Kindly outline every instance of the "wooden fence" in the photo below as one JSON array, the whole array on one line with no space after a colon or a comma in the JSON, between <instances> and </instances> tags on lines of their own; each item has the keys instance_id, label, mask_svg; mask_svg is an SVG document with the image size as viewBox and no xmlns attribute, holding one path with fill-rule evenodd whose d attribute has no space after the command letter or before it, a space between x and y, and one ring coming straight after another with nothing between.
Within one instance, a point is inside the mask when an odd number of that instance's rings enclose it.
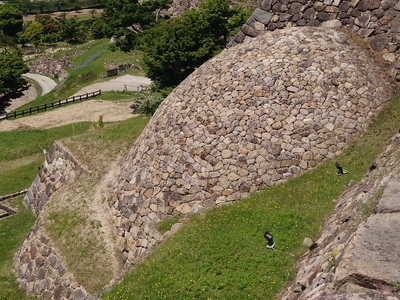
<instances>
[{"instance_id":1,"label":"wooden fence","mask_svg":"<svg viewBox=\"0 0 400 300\"><path fill-rule=\"evenodd\" d=\"M96 96L101 95L101 90L98 90L93 92L75 96L70 97L66 99L60 100L54 102L42 104L37 106L32 106L26 109L18 110L13 111L0 116L0 121L7 119L16 118L19 116L30 115L30 114L39 112L45 110L60 107L63 105L66 105L70 103L77 102Z\"/></svg>"}]
</instances>

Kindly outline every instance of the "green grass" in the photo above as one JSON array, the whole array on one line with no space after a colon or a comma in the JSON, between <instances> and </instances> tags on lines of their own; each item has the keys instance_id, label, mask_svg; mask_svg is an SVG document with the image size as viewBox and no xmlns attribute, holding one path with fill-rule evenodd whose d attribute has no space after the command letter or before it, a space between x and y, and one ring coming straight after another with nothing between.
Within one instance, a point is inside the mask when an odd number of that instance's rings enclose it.
<instances>
[{"instance_id":1,"label":"green grass","mask_svg":"<svg viewBox=\"0 0 400 300\"><path fill-rule=\"evenodd\" d=\"M104 220L99 220L99 216L93 213L94 194L99 190L99 182L110 169L117 157L124 157L130 149L133 142L147 124L149 117L140 116L117 123L104 123L102 127L96 126L96 129L63 140L63 144L69 148L77 159L88 167L91 172L90 176L81 175L72 182L68 183L68 187L53 195L52 201L47 204L42 214L45 227L51 239L56 245L69 269L88 292L93 293L105 286L113 277L113 257L117 257L116 260L122 269L122 261L119 254L114 251L110 254L105 247L104 236L102 228ZM96 203L97 208L104 206L104 210L109 210L105 198Z\"/></svg>"},{"instance_id":2,"label":"green grass","mask_svg":"<svg viewBox=\"0 0 400 300\"><path fill-rule=\"evenodd\" d=\"M98 57L91 62L88 66L77 69L66 69L71 74L64 85L58 90L53 91L43 96L41 96L18 109L25 109L29 107L51 102L67 98L78 91L85 86L112 78L105 78L107 73L106 66L111 65L109 64L116 65L123 63L132 63L137 66L141 66L142 62L142 53L139 51L134 51L126 53L119 50L112 52L109 48L109 39L102 39L100 40L96 40L80 45L74 47L74 51L78 51L76 55L66 58L74 63L77 68L79 66L84 62L92 55L98 52L102 53ZM126 71L122 74L130 74L140 76L144 76L144 72L138 69ZM57 58L59 58L69 53L71 50L64 50L51 55Z\"/></svg>"},{"instance_id":3,"label":"green grass","mask_svg":"<svg viewBox=\"0 0 400 300\"><path fill-rule=\"evenodd\" d=\"M0 195L16 192L29 187L37 174L38 167L42 165L44 159L43 154L43 149L49 150L54 140L71 137L70 146L78 145L80 141L78 137L81 137L82 145L86 141L87 148L95 151L94 144L99 145L97 152L101 155L103 146L109 149L121 149L122 145L128 148L133 138L139 134L149 119L148 117L140 117L116 123L108 123L102 128L95 130L92 123L82 123L66 125L61 127L44 130L28 130L5 132L0 132ZM24 291L20 290L13 274L12 265L13 255L33 224L35 216L22 205L23 196L10 201L13 207L18 208L19 212L11 217L0 220L0 300L6 300L35 299L25 295ZM71 224L69 228L75 228L78 224L81 216L75 212L65 210L54 228L57 235L66 233L65 223ZM85 255L93 258L99 251L93 245L95 238L82 240L80 259ZM88 225L98 227L98 223L93 222ZM93 274L86 273L86 278ZM109 281L101 283L100 287ZM75 240L72 244L77 244Z\"/></svg>"},{"instance_id":4,"label":"green grass","mask_svg":"<svg viewBox=\"0 0 400 300\"><path fill-rule=\"evenodd\" d=\"M88 130L92 124L89 123L79 123L75 124L71 124L55 128L44 130L34 129L36 130L30 130L10 131L0 132L0 163L8 162L12 160L19 159L39 153L43 156L43 149L49 150L54 140L80 134Z\"/></svg>"},{"instance_id":5,"label":"green grass","mask_svg":"<svg viewBox=\"0 0 400 300\"><path fill-rule=\"evenodd\" d=\"M19 212L7 218L0 220L0 297L1 300L11 300L32 299L36 298L26 296L25 292L18 287L18 284L14 276L12 263L14 254L17 249L24 238L29 231L35 220L35 216L22 205L22 197L18 197L10 201L10 203L14 208L18 208ZM4 184L0 179L0 186Z\"/></svg>"},{"instance_id":6,"label":"green grass","mask_svg":"<svg viewBox=\"0 0 400 300\"><path fill-rule=\"evenodd\" d=\"M333 161L327 161L316 168L298 177L255 194L247 199L193 216L181 230L166 241L123 278L103 299L274 299L281 290L296 274L295 266L298 259L307 249L302 243L305 236L315 240L324 223L325 218L334 206L333 201L344 191L351 180L359 181L368 170L369 166L388 143L389 138L400 128L400 98L398 97L390 102L371 125L368 132L352 143L348 150ZM263 235L266 230L272 233L276 242L275 251L268 250ZM351 174L336 176L335 160L340 162Z\"/></svg>"},{"instance_id":7,"label":"green grass","mask_svg":"<svg viewBox=\"0 0 400 300\"><path fill-rule=\"evenodd\" d=\"M369 166L400 127L400 97L389 103L376 120L371 125L368 132L352 143L344 153L333 161L328 161L316 168L285 183L267 189L241 201L199 214L193 215L183 228L157 248L143 263L139 264L107 295L102 295L105 299L273 299L295 275L297 259L308 249L301 244L305 237L316 238L324 223L324 219L334 206L333 202L352 180L358 181L368 170ZM0 191L13 192L26 187L34 178L19 180L25 173L34 175L44 147L50 146L54 138L73 136L64 142L89 166L96 166L98 157L111 155L130 145L133 136L137 136L149 118L143 118L136 127L133 120L109 124L89 132L88 128L94 128L92 124L75 125L74 136L70 125L60 128L41 131L19 131L0 133L0 163L1 167ZM34 217L21 206L21 212L0 222L1 243L0 252L1 266L0 299L27 299L17 285L12 273L12 255L33 223ZM74 211L68 211L74 218L60 218L61 223L54 226L55 234L65 234L65 222L71 222L82 217ZM275 251L268 250L263 235L266 230L272 233L276 242ZM352 173L337 177L334 164L336 160ZM171 219L163 224L167 231L176 220ZM18 183L16 188L7 188L13 177ZM4 176L4 165L9 168L9 175ZM91 148L91 152L85 157L84 153ZM20 197L15 205L20 205ZM16 220L21 216L23 221Z\"/></svg>"}]
</instances>

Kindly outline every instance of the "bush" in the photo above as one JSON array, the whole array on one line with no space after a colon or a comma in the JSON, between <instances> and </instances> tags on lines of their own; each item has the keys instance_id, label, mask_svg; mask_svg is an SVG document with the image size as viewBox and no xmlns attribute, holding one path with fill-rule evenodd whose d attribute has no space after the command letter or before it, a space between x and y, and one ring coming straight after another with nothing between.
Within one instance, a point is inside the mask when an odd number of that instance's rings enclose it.
<instances>
[{"instance_id":1,"label":"bush","mask_svg":"<svg viewBox=\"0 0 400 300\"><path fill-rule=\"evenodd\" d=\"M146 91L140 95L138 100L136 100L136 105L138 110L141 114L152 115L154 114L158 107L164 99L160 93Z\"/></svg>"}]
</instances>

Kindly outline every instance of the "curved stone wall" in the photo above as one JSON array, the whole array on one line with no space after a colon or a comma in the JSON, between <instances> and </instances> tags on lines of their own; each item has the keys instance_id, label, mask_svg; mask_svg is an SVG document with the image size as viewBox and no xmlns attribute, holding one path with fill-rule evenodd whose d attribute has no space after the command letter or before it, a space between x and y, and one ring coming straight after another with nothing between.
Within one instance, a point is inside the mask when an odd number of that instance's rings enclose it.
<instances>
[{"instance_id":1,"label":"curved stone wall","mask_svg":"<svg viewBox=\"0 0 400 300\"><path fill-rule=\"evenodd\" d=\"M379 54L383 62L382 64L391 76L395 77L400 82L400 0L330 0L318 1L296 0L263 0L258 8L254 11L252 15L243 26L241 30L231 42L228 46L232 46L236 44L241 43L245 40L259 35L266 31L272 31L289 27L298 26L346 27L350 32L354 32L361 38L363 38L372 50Z\"/></svg>"},{"instance_id":2,"label":"curved stone wall","mask_svg":"<svg viewBox=\"0 0 400 300\"><path fill-rule=\"evenodd\" d=\"M278 31L268 32L247 42L226 50L197 69L166 98L129 153L114 184L114 193L111 203L119 233L119 248L131 262L157 243L160 237L152 225L167 215L192 212L239 199L261 189L292 177L341 151L352 138L363 130L379 109L380 105L391 96L388 80L385 75L374 63L368 54L346 35L333 30L313 27L298 27Z\"/></svg>"}]
</instances>

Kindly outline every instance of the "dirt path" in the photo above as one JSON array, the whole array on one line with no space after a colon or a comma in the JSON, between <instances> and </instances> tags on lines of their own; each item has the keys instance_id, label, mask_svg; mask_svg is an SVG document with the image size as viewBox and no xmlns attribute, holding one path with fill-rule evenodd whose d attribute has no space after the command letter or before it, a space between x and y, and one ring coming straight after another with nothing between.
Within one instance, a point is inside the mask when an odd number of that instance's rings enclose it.
<instances>
[{"instance_id":1,"label":"dirt path","mask_svg":"<svg viewBox=\"0 0 400 300\"><path fill-rule=\"evenodd\" d=\"M148 86L151 84L151 80L148 77L129 75L122 75L124 76L119 76L111 79L107 81L97 83L86 86L73 95L79 95L92 92L99 90L106 91L125 91L123 90L132 91L137 91L142 87Z\"/></svg>"},{"instance_id":2,"label":"dirt path","mask_svg":"<svg viewBox=\"0 0 400 300\"><path fill-rule=\"evenodd\" d=\"M48 93L54 89L55 86L56 88L57 83L49 77L37 74L30 73L26 73L22 76L24 76L33 80L37 82L40 86L42 90L41 96L42 95L44 95Z\"/></svg>"},{"instance_id":3,"label":"dirt path","mask_svg":"<svg viewBox=\"0 0 400 300\"><path fill-rule=\"evenodd\" d=\"M82 10L65 12L67 18L75 17L82 18L88 18L92 16L92 13L93 9L80 9ZM35 15L27 15L23 17L24 22L30 21L34 21ZM103 11L103 9L94 9L94 13L93 16L96 17L100 16ZM50 16L54 18L58 17L62 12L56 12L52 13L49 13Z\"/></svg>"},{"instance_id":4,"label":"dirt path","mask_svg":"<svg viewBox=\"0 0 400 300\"><path fill-rule=\"evenodd\" d=\"M132 106L133 102L129 101L115 102L99 100L89 100L87 101L41 113L36 115L24 117L13 120L5 120L0 122L0 131L24 130L29 129L42 129L60 126L73 123L86 121L93 122L98 121L100 115L103 115L103 122L112 122L125 120L134 117Z\"/></svg>"}]
</instances>

